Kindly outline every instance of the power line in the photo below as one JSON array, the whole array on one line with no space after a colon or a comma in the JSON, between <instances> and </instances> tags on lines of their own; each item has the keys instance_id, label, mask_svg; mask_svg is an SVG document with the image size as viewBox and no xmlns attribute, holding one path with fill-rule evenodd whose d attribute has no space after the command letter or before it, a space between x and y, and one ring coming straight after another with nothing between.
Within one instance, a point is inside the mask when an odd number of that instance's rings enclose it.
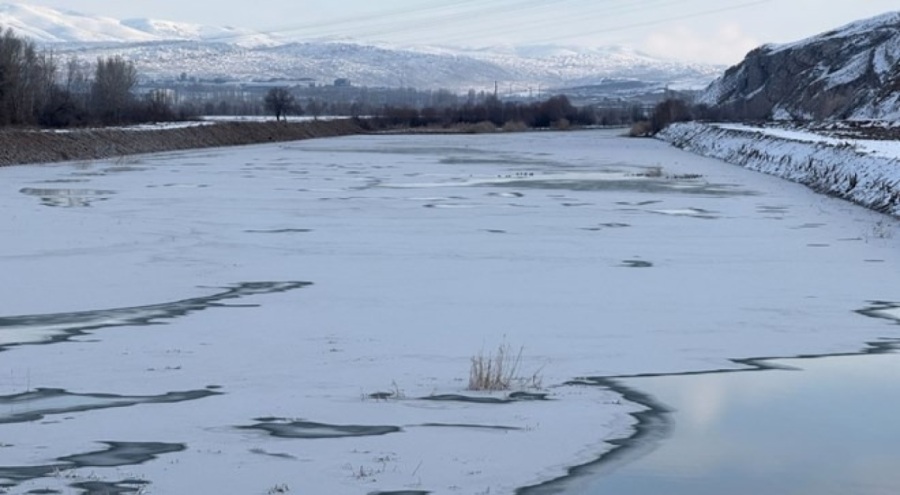
<instances>
[{"instance_id":1,"label":"power line","mask_svg":"<svg viewBox=\"0 0 900 495\"><path fill-rule=\"evenodd\" d=\"M531 30L533 42L546 42L578 38L590 35L620 32L742 9L771 2L771 0L757 0L718 8L695 11L684 15L660 17L622 24L612 24L610 20L625 19L638 12L649 12L670 6L686 4L685 0L652 0L636 1L608 0L604 1L560 0L551 3L546 0L493 0L489 3L482 0L445 0L438 4L431 4L412 9L393 9L369 15L361 14L336 18L326 22L298 24L259 31L254 34L275 35L304 31L305 39L325 38L342 35L357 40L388 35L394 41L403 39L423 43L423 38L416 33L438 32L465 22L458 35L434 34L444 43L460 42L486 35L497 36ZM571 21L575 17L581 19L601 15L606 21L603 26L577 29ZM205 39L209 41L224 41L241 38L248 35L234 34ZM565 6L576 2L583 4L568 10Z\"/></svg>"}]
</instances>

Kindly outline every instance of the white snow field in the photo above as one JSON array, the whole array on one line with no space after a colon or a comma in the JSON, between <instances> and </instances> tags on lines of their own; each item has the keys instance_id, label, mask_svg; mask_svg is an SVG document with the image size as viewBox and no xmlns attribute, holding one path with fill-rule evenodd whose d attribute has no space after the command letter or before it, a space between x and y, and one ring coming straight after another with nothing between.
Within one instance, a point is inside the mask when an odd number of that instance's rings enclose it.
<instances>
[{"instance_id":1,"label":"white snow field","mask_svg":"<svg viewBox=\"0 0 900 495\"><path fill-rule=\"evenodd\" d=\"M0 477L14 494L43 489L102 488L159 494L226 493L366 494L384 492L499 495L566 475L570 467L592 461L631 434L639 406L623 400L611 389L566 383L577 378L740 368L735 358L858 352L869 342L898 338L900 242L896 220L773 177L677 150L660 141L620 138L618 130L483 135L365 136L140 156L117 160L0 168L0 348ZM505 404L473 401L508 398L507 392L482 393L466 391L471 357L504 344L522 350L522 391L549 395L525 395Z\"/></svg>"}]
</instances>

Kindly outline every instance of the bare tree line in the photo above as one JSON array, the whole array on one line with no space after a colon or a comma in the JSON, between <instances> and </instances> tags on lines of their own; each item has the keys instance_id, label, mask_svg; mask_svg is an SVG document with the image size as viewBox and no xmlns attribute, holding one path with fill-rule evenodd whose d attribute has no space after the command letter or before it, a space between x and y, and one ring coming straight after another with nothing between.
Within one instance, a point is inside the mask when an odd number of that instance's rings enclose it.
<instances>
[{"instance_id":1,"label":"bare tree line","mask_svg":"<svg viewBox=\"0 0 900 495\"><path fill-rule=\"evenodd\" d=\"M565 96L556 96L543 101L503 101L495 94L471 91L465 97L446 90L420 92L412 88L388 90L353 88L361 94L353 96L348 88L332 88L340 98L329 101L326 93L301 99L290 88L277 87L251 101L226 102L179 101L175 110L175 89L153 89L140 96L136 95L138 73L133 63L119 56L102 57L92 64L73 58L61 62L52 51L38 49L34 43L8 29L0 32L0 126L26 126L65 127L95 125L122 125L146 122L180 120L201 114L224 110L243 113L270 112L278 121L289 115L307 114L316 117L324 114L374 117L370 122L377 127L410 127L489 123L497 127L556 127L630 124L645 117L639 105L611 107L574 107Z\"/></svg>"},{"instance_id":2,"label":"bare tree line","mask_svg":"<svg viewBox=\"0 0 900 495\"><path fill-rule=\"evenodd\" d=\"M74 58L61 64L52 51L38 50L34 43L15 34L10 28L0 33L0 126L30 126L63 127L89 125L117 125L152 121L173 120L177 117L165 92L153 91L140 98L134 95L139 76L133 63L118 56L99 58L95 64L86 64Z\"/></svg>"}]
</instances>

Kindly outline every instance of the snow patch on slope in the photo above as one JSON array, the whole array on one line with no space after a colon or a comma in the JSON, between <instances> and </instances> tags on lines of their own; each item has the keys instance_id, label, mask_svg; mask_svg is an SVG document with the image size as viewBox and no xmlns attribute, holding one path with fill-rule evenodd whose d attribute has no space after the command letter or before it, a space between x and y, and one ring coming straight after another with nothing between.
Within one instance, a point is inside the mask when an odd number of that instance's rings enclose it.
<instances>
[{"instance_id":1,"label":"snow patch on slope","mask_svg":"<svg viewBox=\"0 0 900 495\"><path fill-rule=\"evenodd\" d=\"M0 4L0 25L12 29L16 32L40 42L58 42L71 41L94 42L125 41L137 42L150 41L157 39L154 35L127 26L112 18L83 15L75 12L64 12L41 6L21 4Z\"/></svg>"},{"instance_id":2,"label":"snow patch on slope","mask_svg":"<svg viewBox=\"0 0 900 495\"><path fill-rule=\"evenodd\" d=\"M137 43L172 40L195 40L218 41L243 45L269 45L279 43L278 38L251 30L242 28L209 26L144 18L123 20L100 16L94 16L71 11L64 11L42 6L14 3L2 3L0 7L0 26L9 27L19 34L41 43L85 43L100 42Z\"/></svg>"},{"instance_id":3,"label":"snow patch on slope","mask_svg":"<svg viewBox=\"0 0 900 495\"><path fill-rule=\"evenodd\" d=\"M856 36L863 36L870 35L872 32L884 29L890 29L895 30L900 22L900 12L890 12L878 16L853 22L833 30L808 38L794 42L781 44L770 44L763 46L771 53L807 47L820 42L831 40L852 38Z\"/></svg>"}]
</instances>

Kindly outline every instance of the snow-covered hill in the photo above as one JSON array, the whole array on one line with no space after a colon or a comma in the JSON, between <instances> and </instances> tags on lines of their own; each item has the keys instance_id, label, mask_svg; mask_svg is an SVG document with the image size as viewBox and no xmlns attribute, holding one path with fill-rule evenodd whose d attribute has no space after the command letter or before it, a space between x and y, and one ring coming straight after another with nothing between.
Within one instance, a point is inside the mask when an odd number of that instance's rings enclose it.
<instances>
[{"instance_id":1,"label":"snow-covered hill","mask_svg":"<svg viewBox=\"0 0 900 495\"><path fill-rule=\"evenodd\" d=\"M731 68L709 87L702 98L703 102L732 108L749 118L802 119L900 119L900 12L892 12L845 26L798 42L780 45L765 45L749 53L743 62Z\"/></svg>"},{"instance_id":2,"label":"snow-covered hill","mask_svg":"<svg viewBox=\"0 0 900 495\"><path fill-rule=\"evenodd\" d=\"M407 47L375 46L344 41L300 41L240 28L207 26L151 19L118 20L17 3L2 3L0 7L0 26L8 27L43 44L51 45L56 54L93 60L98 56L117 54L133 60L143 77L155 79L175 78L183 73L202 79L261 80L311 80L328 84L338 78L349 78L353 84L371 86L465 89L493 87L496 82L516 92L542 88L591 85L610 80L638 80L662 87L668 85L703 87L720 71L718 67L661 60L624 47L586 48L549 45L502 47L478 50L437 47Z\"/></svg>"},{"instance_id":3,"label":"snow-covered hill","mask_svg":"<svg viewBox=\"0 0 900 495\"><path fill-rule=\"evenodd\" d=\"M3 3L0 7L0 26L12 29L19 34L30 38L38 42L118 42L125 41L134 42L151 41L159 38L148 32L142 31L126 25L112 18L83 15L75 12L59 11L51 8L27 4Z\"/></svg>"},{"instance_id":4,"label":"snow-covered hill","mask_svg":"<svg viewBox=\"0 0 900 495\"><path fill-rule=\"evenodd\" d=\"M247 29L228 27L218 27L150 19L138 19L120 20L109 17L87 15L76 12L59 10L48 7L21 3L0 3L0 27L9 28L40 43L76 43L107 42L130 43L187 40L223 41L243 45L269 45L281 42L277 37Z\"/></svg>"}]
</instances>

